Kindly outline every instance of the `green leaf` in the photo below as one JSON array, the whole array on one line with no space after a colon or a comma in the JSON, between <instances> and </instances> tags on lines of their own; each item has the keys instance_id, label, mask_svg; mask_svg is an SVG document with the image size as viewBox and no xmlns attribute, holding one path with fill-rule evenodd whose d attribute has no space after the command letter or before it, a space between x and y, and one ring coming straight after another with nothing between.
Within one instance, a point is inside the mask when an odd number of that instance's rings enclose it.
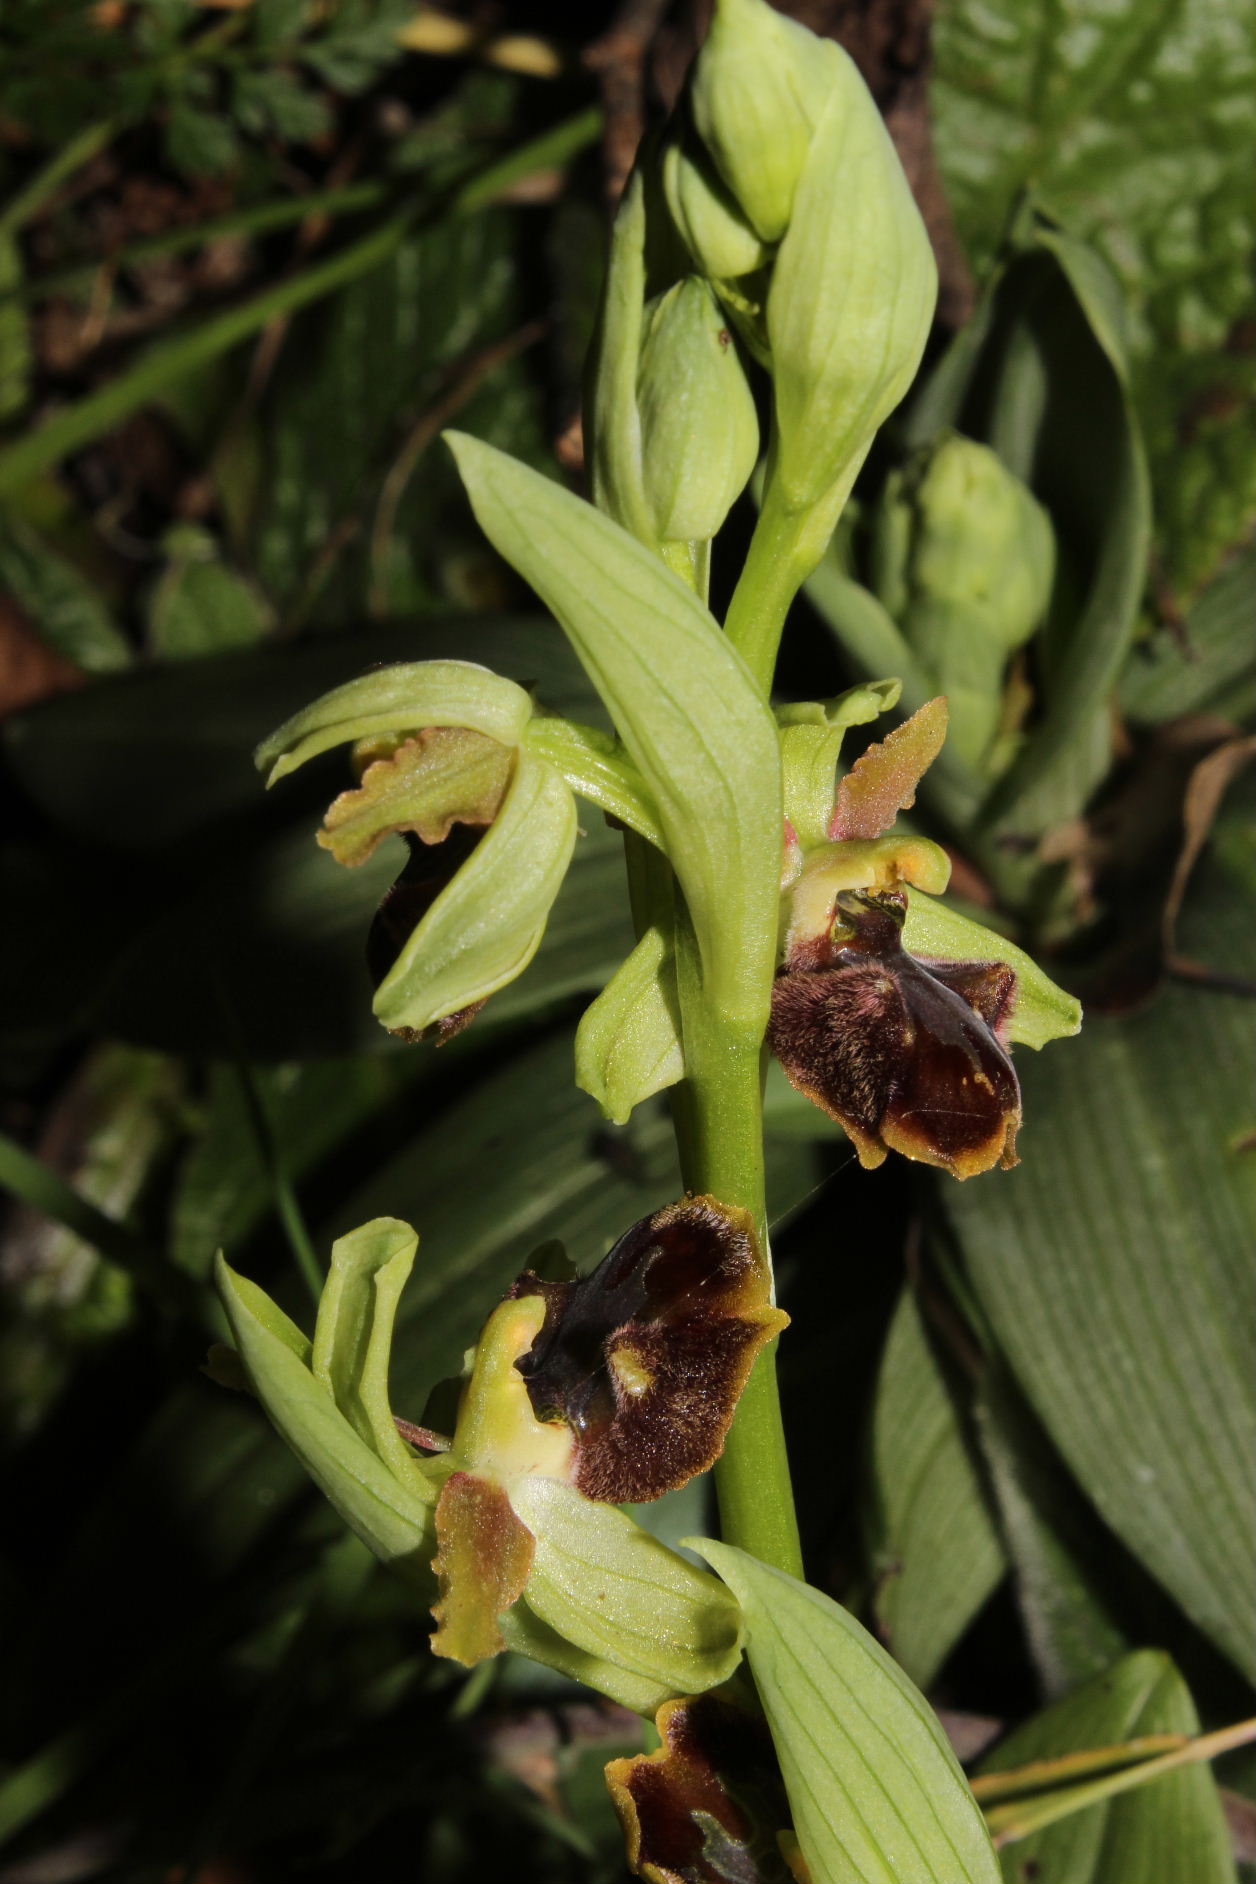
<instances>
[{"instance_id":1,"label":"green leaf","mask_svg":"<svg viewBox=\"0 0 1256 1884\"><path fill-rule=\"evenodd\" d=\"M818 1591L728 1546L702 1541L698 1546L739 1598L745 1619L746 1653L769 1723L794 1815L794 1826L814 1884L991 1884L1000 1874L984 1823L935 1715L895 1663L847 1612Z\"/></svg>"},{"instance_id":2,"label":"green leaf","mask_svg":"<svg viewBox=\"0 0 1256 1884\"><path fill-rule=\"evenodd\" d=\"M236 1275L219 1257L215 1277L236 1345L260 1401L279 1433L346 1522L383 1562L425 1590L431 1586L427 1565L436 1545L428 1500L421 1495L417 1473L405 1486L342 1415L326 1386L315 1379L299 1348L308 1346L257 1286Z\"/></svg>"},{"instance_id":3,"label":"green leaf","mask_svg":"<svg viewBox=\"0 0 1256 1884\"><path fill-rule=\"evenodd\" d=\"M959 913L938 898L911 888L907 889L909 907L903 934L904 946L917 957L959 961L1001 961L1012 967L1017 973L1017 992L1008 1027L1009 1041L1038 1049L1055 1039L1071 1037L1081 1031L1082 1011L1080 1002L1053 983L1026 953L1005 937Z\"/></svg>"},{"instance_id":4,"label":"green leaf","mask_svg":"<svg viewBox=\"0 0 1256 1884\"><path fill-rule=\"evenodd\" d=\"M538 950L550 911L571 860L577 834L576 805L569 787L553 767L521 750L502 809L468 859L428 909L376 991L372 1010L389 1030L421 1030L488 997L521 973Z\"/></svg>"},{"instance_id":5,"label":"green leaf","mask_svg":"<svg viewBox=\"0 0 1256 1884\"><path fill-rule=\"evenodd\" d=\"M532 712L532 701L524 689L478 665L463 661L440 660L402 664L370 672L337 688L301 710L263 741L256 751L257 767L267 771L270 786L319 754L338 745L433 726L469 727L508 745L518 745Z\"/></svg>"},{"instance_id":6,"label":"green leaf","mask_svg":"<svg viewBox=\"0 0 1256 1884\"><path fill-rule=\"evenodd\" d=\"M1208 1767L1195 1764L1147 1782L1104 1803L1095 1804L1006 1847L1002 1854L1004 1884L1160 1884L1179 1878L1192 1884L1235 1884L1234 1861L1216 1784ZM1039 1714L1004 1740L982 1767L982 1775L1006 1771L1029 1762L1117 1744L1146 1734L1196 1734L1199 1724L1189 1692L1167 1655L1146 1649L1123 1658L1101 1676Z\"/></svg>"},{"instance_id":7,"label":"green leaf","mask_svg":"<svg viewBox=\"0 0 1256 1884\"><path fill-rule=\"evenodd\" d=\"M171 561L155 586L148 605L149 636L155 653L176 660L252 645L264 637L273 620L273 612L253 583L219 561L216 543L208 531L185 524L169 532L164 545Z\"/></svg>"},{"instance_id":8,"label":"green leaf","mask_svg":"<svg viewBox=\"0 0 1256 1884\"><path fill-rule=\"evenodd\" d=\"M1122 677L1120 702L1123 712L1135 722L1156 724L1192 713L1215 713L1236 721L1248 721L1256 710L1256 680L1252 659L1252 595L1256 572L1256 555L1249 549L1237 554L1198 599L1178 633L1164 627L1133 649Z\"/></svg>"},{"instance_id":9,"label":"green leaf","mask_svg":"<svg viewBox=\"0 0 1256 1884\"><path fill-rule=\"evenodd\" d=\"M949 1387L927 1338L913 1293L903 1293L890 1329L877 1383L873 1414L872 1459L875 1512L872 1565L878 1576L874 1597L878 1633L909 1676L924 1688L1003 1577L1007 1564Z\"/></svg>"},{"instance_id":10,"label":"green leaf","mask_svg":"<svg viewBox=\"0 0 1256 1884\"><path fill-rule=\"evenodd\" d=\"M1063 32L1048 0L996 0L992 7L948 9L938 20L933 101L940 160L962 239L984 274L1017 194L1029 184L1065 223L1104 254L1130 308L1134 394L1150 449L1158 533L1171 587L1184 597L1206 580L1256 516L1256 451L1248 418L1252 381L1250 349L1235 341L1249 313L1253 212L1248 159L1253 140L1254 61L1251 33L1238 15L1203 0L1120 1L1086 20L1086 31Z\"/></svg>"},{"instance_id":11,"label":"green leaf","mask_svg":"<svg viewBox=\"0 0 1256 1884\"><path fill-rule=\"evenodd\" d=\"M398 1299L411 1270L418 1245L417 1233L397 1219L380 1217L336 1241L320 1301L311 1361L313 1377L328 1390L351 1425L398 1477L407 1486L418 1474L421 1496L427 1484L414 1457L397 1432L388 1398L388 1366Z\"/></svg>"},{"instance_id":12,"label":"green leaf","mask_svg":"<svg viewBox=\"0 0 1256 1884\"><path fill-rule=\"evenodd\" d=\"M1114 1552L1111 1534L1101 1525L1064 1468L1003 1368L996 1364L985 1369L975 1413L975 1427L984 1453L1025 1636L1046 1698L1051 1700L1106 1668L1129 1647L1129 1636L1118 1625L1116 1602L1104 1592L1104 1570L1111 1572Z\"/></svg>"},{"instance_id":13,"label":"green leaf","mask_svg":"<svg viewBox=\"0 0 1256 1884\"><path fill-rule=\"evenodd\" d=\"M987 1184L950 1187L944 1202L985 1314L1023 1390L1079 1483L1103 1518L1204 1632L1246 1671L1256 1665L1249 1587L1253 1481L1248 1256L1252 1211L1251 1048L1248 1006L1231 995L1180 986L1135 1016L1094 1018L1068 1053L1022 1064L1025 1124L1021 1167Z\"/></svg>"},{"instance_id":14,"label":"green leaf","mask_svg":"<svg viewBox=\"0 0 1256 1884\"><path fill-rule=\"evenodd\" d=\"M626 1122L636 1105L684 1078L684 1061L679 1026L672 945L657 926L651 926L582 1018L576 1036L576 1083L596 1100L608 1118L618 1125Z\"/></svg>"},{"instance_id":15,"label":"green leaf","mask_svg":"<svg viewBox=\"0 0 1256 1884\"><path fill-rule=\"evenodd\" d=\"M689 907L711 999L730 1021L760 1033L766 1022L776 931L781 821L779 751L774 723L740 658L692 591L619 526L521 464L460 433L449 437L478 519L493 544L533 586L570 637L655 801L667 849Z\"/></svg>"},{"instance_id":16,"label":"green leaf","mask_svg":"<svg viewBox=\"0 0 1256 1884\"><path fill-rule=\"evenodd\" d=\"M584 1654L621 1672L616 1683L639 1697L628 1703L649 1714L671 1696L701 1692L728 1678L741 1659L741 1620L737 1604L721 1581L668 1548L614 1506L595 1504L557 1480L532 1476L511 1485L512 1506L537 1539L525 1597L530 1611Z\"/></svg>"},{"instance_id":17,"label":"green leaf","mask_svg":"<svg viewBox=\"0 0 1256 1884\"><path fill-rule=\"evenodd\" d=\"M185 96L171 100L165 139L166 153L175 168L191 176L219 174L231 168L238 158L239 144L231 124L224 116L190 103Z\"/></svg>"},{"instance_id":18,"label":"green leaf","mask_svg":"<svg viewBox=\"0 0 1256 1884\"><path fill-rule=\"evenodd\" d=\"M14 419L29 399L33 360L28 313L22 293L24 273L21 251L14 233L0 229L0 423Z\"/></svg>"},{"instance_id":19,"label":"green leaf","mask_svg":"<svg viewBox=\"0 0 1256 1884\"><path fill-rule=\"evenodd\" d=\"M0 584L10 590L42 637L62 654L91 673L100 673L127 666L132 658L130 646L114 621L98 590L11 507L0 507Z\"/></svg>"}]
</instances>

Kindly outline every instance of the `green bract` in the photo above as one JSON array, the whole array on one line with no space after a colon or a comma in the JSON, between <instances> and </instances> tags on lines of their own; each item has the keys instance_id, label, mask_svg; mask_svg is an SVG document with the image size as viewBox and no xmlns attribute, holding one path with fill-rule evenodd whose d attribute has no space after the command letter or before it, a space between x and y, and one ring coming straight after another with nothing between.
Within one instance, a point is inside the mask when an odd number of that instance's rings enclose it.
<instances>
[{"instance_id":1,"label":"green bract","mask_svg":"<svg viewBox=\"0 0 1256 1884\"><path fill-rule=\"evenodd\" d=\"M782 1770L801 1849L813 1884L999 1884L1000 1869L979 1809L933 1710L882 1647L850 1615L824 1594L730 1546L698 1540L698 1547L738 1597L746 1619L746 1651Z\"/></svg>"},{"instance_id":2,"label":"green bract","mask_svg":"<svg viewBox=\"0 0 1256 1884\"><path fill-rule=\"evenodd\" d=\"M734 341L710 286L693 274L673 286L647 307L638 381L644 488L660 540L705 543L715 536L750 477L758 455L759 431L754 402Z\"/></svg>"},{"instance_id":3,"label":"green bract","mask_svg":"<svg viewBox=\"0 0 1256 1884\"><path fill-rule=\"evenodd\" d=\"M582 1018L576 1036L576 1084L595 1098L612 1122L623 1124L639 1102L681 1080L684 1071L673 948L658 926L651 926Z\"/></svg>"},{"instance_id":4,"label":"green bract","mask_svg":"<svg viewBox=\"0 0 1256 1884\"><path fill-rule=\"evenodd\" d=\"M431 726L467 727L508 745L517 745L533 712L533 701L521 687L474 663L443 660L395 665L370 672L329 692L287 721L256 749L256 762L271 785L322 752L350 742L412 732Z\"/></svg>"},{"instance_id":5,"label":"green bract","mask_svg":"<svg viewBox=\"0 0 1256 1884\"><path fill-rule=\"evenodd\" d=\"M495 547L534 588L565 630L613 718L627 751L653 799L669 857L688 904L708 998L725 1019L760 1038L765 1027L774 953L781 832L780 757L774 722L738 655L693 591L627 532L542 476L481 442L454 432L448 435L478 520Z\"/></svg>"},{"instance_id":6,"label":"green bract","mask_svg":"<svg viewBox=\"0 0 1256 1884\"><path fill-rule=\"evenodd\" d=\"M416 1033L483 1000L522 973L539 946L551 908L569 865L577 833L576 806L571 790L553 766L521 750L499 815L415 928L375 993L374 1011L386 1028Z\"/></svg>"}]
</instances>

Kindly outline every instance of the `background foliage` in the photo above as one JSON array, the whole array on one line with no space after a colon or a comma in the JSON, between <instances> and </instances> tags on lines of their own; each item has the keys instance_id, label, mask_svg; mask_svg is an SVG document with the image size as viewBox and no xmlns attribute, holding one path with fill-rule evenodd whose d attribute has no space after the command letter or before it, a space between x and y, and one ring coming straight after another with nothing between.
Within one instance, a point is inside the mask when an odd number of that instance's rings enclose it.
<instances>
[{"instance_id":1,"label":"background foliage","mask_svg":"<svg viewBox=\"0 0 1256 1884\"><path fill-rule=\"evenodd\" d=\"M426 1654L423 1620L324 1509L253 1408L197 1371L220 1327L205 1282L216 1247L308 1321L301 1263L376 1212L412 1219L423 1239L396 1349L393 1402L418 1419L421 1382L456 1369L483 1316L537 1245L559 1235L582 1265L679 1187L662 1103L611 1129L571 1081L574 1022L630 945L619 839L592 816L534 966L441 1053L394 1044L372 1022L361 946L396 857L342 873L312 837L343 776L333 756L266 798L249 763L252 744L304 701L375 662L450 654L487 662L584 721L598 711L564 643L479 538L437 433L450 421L566 478L605 225L595 82L540 9L510 9L524 52L479 14L466 56L430 56L408 0L259 0L247 7L15 0L0 17L0 682L4 766L0 1177L12 1188L1 1257L0 1401L9 1521L0 1564L0 1878L356 1876L374 1864L432 1878L619 1879L623 1862L600 1767L641 1742L641 1723L508 1658L466 1681ZM942 333L859 494L864 516L894 456L944 422L987 440L1050 508L1079 599L1058 646L1034 653L1059 738L990 837L925 804L959 858L958 885L1087 1001L1082 1038L1018 1058L1027 1108L1021 1169L960 1187L897 1162L864 1175L841 1136L783 1085L770 1086L770 1184L789 1334L782 1378L811 1579L862 1615L938 1706L966 1758L1012 1725L992 1764L1237 1716L1253 1671L1249 1284L1254 1154L1251 1047L1251 568L1251 22L1210 0L1114 5L1067 17L1032 0L949 0L939 11L932 99L941 172L977 283L976 315L948 353ZM1007 1878L1049 1884L1220 1884L1254 1848L1242 1757L1221 1768L1232 1836L1205 1768L1126 1795L1006 1849ZM785 689L809 697L849 684L854 558L817 577L786 644ZM668 1537L708 1528L701 1485L653 1510Z\"/></svg>"}]
</instances>

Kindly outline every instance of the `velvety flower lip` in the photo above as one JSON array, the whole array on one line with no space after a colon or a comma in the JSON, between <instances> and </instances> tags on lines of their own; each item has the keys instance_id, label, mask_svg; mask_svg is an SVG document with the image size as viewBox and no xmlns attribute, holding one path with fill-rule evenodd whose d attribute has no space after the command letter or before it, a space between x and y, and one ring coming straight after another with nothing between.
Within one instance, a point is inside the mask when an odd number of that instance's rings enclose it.
<instances>
[{"instance_id":1,"label":"velvety flower lip","mask_svg":"<svg viewBox=\"0 0 1256 1884\"><path fill-rule=\"evenodd\" d=\"M889 1150L944 1168L959 1178L1018 1163L1015 1146L1021 1115L1020 1085L1000 1036L1015 996L1015 972L1001 963L918 961L901 945L907 900L900 893L845 891L836 896L833 923L826 932L799 943L774 985L769 1041L792 1082L847 1130L865 1168L882 1164Z\"/></svg>"},{"instance_id":2,"label":"velvety flower lip","mask_svg":"<svg viewBox=\"0 0 1256 1884\"><path fill-rule=\"evenodd\" d=\"M788 1838L789 1808L764 1720L718 1694L665 1703L655 1718L662 1745L653 1753L612 1760L605 1771L609 1790L624 1829L630 1867L653 1884L789 1884L793 1873L782 1848Z\"/></svg>"},{"instance_id":3,"label":"velvety flower lip","mask_svg":"<svg viewBox=\"0 0 1256 1884\"><path fill-rule=\"evenodd\" d=\"M591 1274L573 1282L545 1282L526 1272L514 1286L517 1296L542 1295L546 1304L545 1321L531 1349L516 1363L538 1417L568 1424L574 1436L571 1481L589 1498L617 1503L651 1500L685 1483L719 1457L742 1389L760 1349L789 1319L770 1304L768 1273L748 1214L701 1195L684 1198L634 1225Z\"/></svg>"}]
</instances>

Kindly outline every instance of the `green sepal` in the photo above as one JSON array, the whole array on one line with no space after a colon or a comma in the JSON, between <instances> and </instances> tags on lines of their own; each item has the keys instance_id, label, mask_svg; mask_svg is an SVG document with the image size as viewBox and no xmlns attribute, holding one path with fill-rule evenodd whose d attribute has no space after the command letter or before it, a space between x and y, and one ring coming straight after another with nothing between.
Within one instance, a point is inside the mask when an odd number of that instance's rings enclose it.
<instances>
[{"instance_id":1,"label":"green sepal","mask_svg":"<svg viewBox=\"0 0 1256 1884\"><path fill-rule=\"evenodd\" d=\"M1082 1004L1052 981L1025 952L999 933L971 920L935 897L914 889L908 889L908 911L903 932L903 945L913 956L951 961L1002 962L1014 969L1017 977L1016 995L1007 1030L1008 1042L1038 1049L1052 1040L1076 1035L1082 1026Z\"/></svg>"},{"instance_id":2,"label":"green sepal","mask_svg":"<svg viewBox=\"0 0 1256 1884\"><path fill-rule=\"evenodd\" d=\"M431 1490L419 1462L400 1437L393 1418L388 1393L388 1365L398 1300L411 1271L419 1240L410 1226L394 1218L377 1218L334 1242L330 1266L319 1304L311 1361L313 1377L326 1387L353 1428L407 1486L419 1479L419 1495L428 1498Z\"/></svg>"},{"instance_id":3,"label":"green sepal","mask_svg":"<svg viewBox=\"0 0 1256 1884\"><path fill-rule=\"evenodd\" d=\"M680 1556L613 1505L594 1503L554 1478L532 1477L513 1481L509 1494L515 1511L537 1539L525 1600L533 1614L583 1654L629 1678L648 1707L674 1695L697 1693L728 1679L741 1658L741 1617L737 1601L716 1577Z\"/></svg>"},{"instance_id":4,"label":"green sepal","mask_svg":"<svg viewBox=\"0 0 1256 1884\"><path fill-rule=\"evenodd\" d=\"M436 726L469 727L510 746L517 745L533 712L533 701L523 688L477 664L453 660L436 661L398 664L373 671L330 691L288 720L256 748L255 761L259 769L270 772L266 784L272 785L317 755L345 743Z\"/></svg>"},{"instance_id":5,"label":"green sepal","mask_svg":"<svg viewBox=\"0 0 1256 1884\"><path fill-rule=\"evenodd\" d=\"M466 434L447 433L480 525L498 550L533 587L563 627L610 712L657 809L668 855L684 892L698 945L707 997L731 1025L761 1034L765 1025L773 966L782 821L779 748L774 722L745 665L693 591L617 524L527 467Z\"/></svg>"},{"instance_id":6,"label":"green sepal","mask_svg":"<svg viewBox=\"0 0 1256 1884\"><path fill-rule=\"evenodd\" d=\"M983 1818L934 1712L890 1656L849 1613L819 1591L731 1546L693 1540L740 1600L745 1619L747 1657L778 1755L808 1876L816 1884L889 1884L893 1878L920 1884L999 1884L1000 1870Z\"/></svg>"},{"instance_id":7,"label":"green sepal","mask_svg":"<svg viewBox=\"0 0 1256 1884\"><path fill-rule=\"evenodd\" d=\"M553 766L521 749L507 795L493 824L417 925L376 992L372 1009L385 1028L420 1033L432 1024L480 1002L517 977L530 962L541 941L548 916L569 865L577 833L576 806L571 790Z\"/></svg>"},{"instance_id":8,"label":"green sepal","mask_svg":"<svg viewBox=\"0 0 1256 1884\"><path fill-rule=\"evenodd\" d=\"M902 684L895 678L854 686L830 702L797 702L776 708L782 756L784 811L804 849L827 841L834 802L836 769L846 729L870 722L897 704Z\"/></svg>"},{"instance_id":9,"label":"green sepal","mask_svg":"<svg viewBox=\"0 0 1256 1884\"><path fill-rule=\"evenodd\" d=\"M625 1124L636 1105L684 1078L684 1060L679 1028L674 957L671 944L658 926L651 926L581 1019L576 1033L575 1072L577 1086L592 1096L612 1123Z\"/></svg>"},{"instance_id":10,"label":"green sepal","mask_svg":"<svg viewBox=\"0 0 1256 1884\"><path fill-rule=\"evenodd\" d=\"M323 1383L316 1379L260 1290L232 1271L220 1254L215 1264L215 1280L239 1354L257 1396L278 1432L348 1525L378 1558L429 1594L431 1583L427 1565L436 1544L430 1516L436 1489L428 1490L418 1473L405 1484L350 1424Z\"/></svg>"}]
</instances>

